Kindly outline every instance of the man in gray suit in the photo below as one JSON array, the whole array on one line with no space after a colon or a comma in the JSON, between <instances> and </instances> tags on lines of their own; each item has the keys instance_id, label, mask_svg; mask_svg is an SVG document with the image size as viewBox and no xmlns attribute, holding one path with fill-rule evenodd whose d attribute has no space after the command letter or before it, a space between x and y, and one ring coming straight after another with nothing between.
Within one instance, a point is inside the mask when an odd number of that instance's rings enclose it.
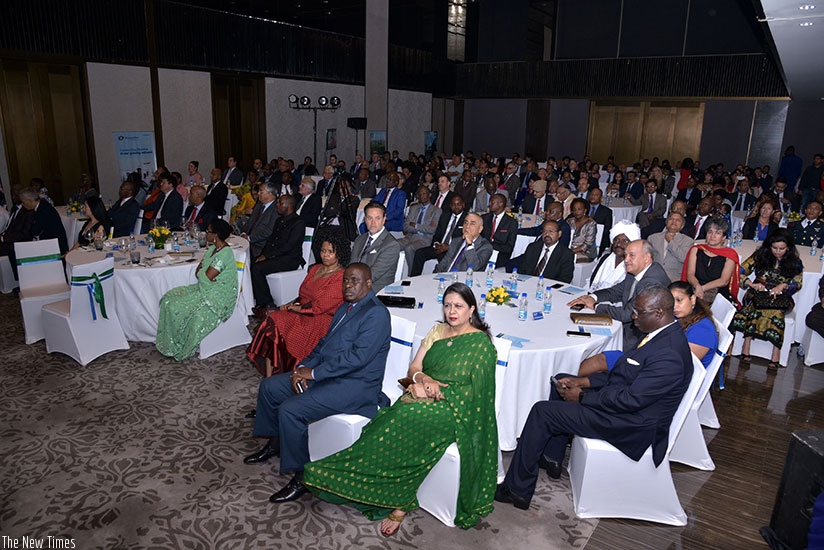
<instances>
[{"instance_id":1,"label":"man in gray suit","mask_svg":"<svg viewBox=\"0 0 824 550\"><path fill-rule=\"evenodd\" d=\"M669 278L661 265L653 261L654 250L647 240L636 240L627 245L626 250L625 265L627 274L623 281L610 288L599 290L592 294L578 297L569 302L568 306L582 304L589 309L594 309L596 313L607 314L614 320L623 322L623 351L629 351L635 347L643 334L633 323L633 314L635 298L642 289L656 285L667 287L670 283Z\"/></svg>"},{"instance_id":2,"label":"man in gray suit","mask_svg":"<svg viewBox=\"0 0 824 550\"><path fill-rule=\"evenodd\" d=\"M386 211L384 205L373 200L364 207L364 221L367 231L356 238L353 244L351 258L353 262L361 262L366 264L371 268L372 276L372 289L376 293L395 280L395 275L400 255L401 248L397 240L384 227L386 220Z\"/></svg>"},{"instance_id":3,"label":"man in gray suit","mask_svg":"<svg viewBox=\"0 0 824 550\"><path fill-rule=\"evenodd\" d=\"M276 191L279 185L278 183L260 183L258 203L253 209L248 221L241 229L241 237L245 238L250 242L251 258L257 258L261 253L265 244L271 235L278 215L275 205Z\"/></svg>"},{"instance_id":4,"label":"man in gray suit","mask_svg":"<svg viewBox=\"0 0 824 550\"><path fill-rule=\"evenodd\" d=\"M403 225L404 236L398 242L405 252L407 265L412 266L416 249L430 246L441 215L441 209L430 203L431 191L427 186L420 186L417 191L418 202L410 206Z\"/></svg>"},{"instance_id":5,"label":"man in gray suit","mask_svg":"<svg viewBox=\"0 0 824 550\"><path fill-rule=\"evenodd\" d=\"M638 199L629 201L634 204L642 206L642 210L638 214L636 218L636 222L642 229L655 220L665 216L667 205L667 200L662 193L658 192L655 180L649 180L645 185L645 191Z\"/></svg>"},{"instance_id":6,"label":"man in gray suit","mask_svg":"<svg viewBox=\"0 0 824 550\"><path fill-rule=\"evenodd\" d=\"M651 235L647 238L655 251L655 261L661 264L671 281L680 280L685 259L694 242L690 237L681 233L685 222L685 216L678 212L672 212L667 219L665 230Z\"/></svg>"},{"instance_id":7,"label":"man in gray suit","mask_svg":"<svg viewBox=\"0 0 824 550\"><path fill-rule=\"evenodd\" d=\"M476 271L483 271L486 267L493 252L493 248L490 242L480 235L483 228L483 221L480 215L473 212L466 215L463 226L463 239L453 239L448 251L435 268L436 272L466 271L470 264Z\"/></svg>"}]
</instances>

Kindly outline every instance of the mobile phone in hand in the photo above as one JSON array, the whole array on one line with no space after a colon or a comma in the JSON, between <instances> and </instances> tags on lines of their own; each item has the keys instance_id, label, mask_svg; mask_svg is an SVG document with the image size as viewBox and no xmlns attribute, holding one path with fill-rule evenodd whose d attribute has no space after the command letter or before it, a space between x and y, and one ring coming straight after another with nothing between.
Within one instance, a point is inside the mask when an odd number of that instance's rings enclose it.
<instances>
[{"instance_id":1,"label":"mobile phone in hand","mask_svg":"<svg viewBox=\"0 0 824 550\"><path fill-rule=\"evenodd\" d=\"M570 309L574 311L580 311L585 308L585 305L581 303L570 306Z\"/></svg>"}]
</instances>

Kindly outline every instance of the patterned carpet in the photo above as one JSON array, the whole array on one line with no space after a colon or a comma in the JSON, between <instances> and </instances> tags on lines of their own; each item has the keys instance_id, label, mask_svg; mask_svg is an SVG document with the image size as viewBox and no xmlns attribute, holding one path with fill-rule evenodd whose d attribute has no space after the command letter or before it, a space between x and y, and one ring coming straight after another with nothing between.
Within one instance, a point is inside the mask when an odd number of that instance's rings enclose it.
<instances>
[{"instance_id":1,"label":"patterned carpet","mask_svg":"<svg viewBox=\"0 0 824 550\"><path fill-rule=\"evenodd\" d=\"M243 418L243 412L253 406L259 375L235 348L209 359L177 363L158 354L151 344L133 344L130 350L111 353L82 368L64 355L46 355L44 342L24 345L19 305L14 295L1 295L0 331L6 344L0 369L2 382L0 446L0 534L16 538L56 536L74 539L76 548L237 549L273 547L314 549L359 548L498 548L502 547L583 548L598 521L578 519L573 515L568 476L552 483L542 475L531 509L525 512L500 504L492 514L468 531L447 528L423 511L412 511L394 539L381 538L376 526L353 509L331 505L308 495L295 502L277 506L268 503L268 496L290 479L277 473L277 460L258 466L243 465L241 458L262 445L250 436L252 422Z\"/></svg>"}]
</instances>

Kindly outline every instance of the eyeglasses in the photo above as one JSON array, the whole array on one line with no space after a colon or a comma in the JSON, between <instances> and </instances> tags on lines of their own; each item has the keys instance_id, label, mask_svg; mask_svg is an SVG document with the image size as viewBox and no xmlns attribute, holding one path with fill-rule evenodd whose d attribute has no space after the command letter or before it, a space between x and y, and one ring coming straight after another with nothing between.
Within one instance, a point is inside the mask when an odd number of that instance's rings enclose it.
<instances>
[{"instance_id":1,"label":"eyeglasses","mask_svg":"<svg viewBox=\"0 0 824 550\"><path fill-rule=\"evenodd\" d=\"M639 310L632 306L631 310L633 315L638 316L651 313L659 310L661 308L657 308L646 310Z\"/></svg>"},{"instance_id":2,"label":"eyeglasses","mask_svg":"<svg viewBox=\"0 0 824 550\"><path fill-rule=\"evenodd\" d=\"M212 230L207 229L205 232L208 234L216 234L216 232Z\"/></svg>"}]
</instances>

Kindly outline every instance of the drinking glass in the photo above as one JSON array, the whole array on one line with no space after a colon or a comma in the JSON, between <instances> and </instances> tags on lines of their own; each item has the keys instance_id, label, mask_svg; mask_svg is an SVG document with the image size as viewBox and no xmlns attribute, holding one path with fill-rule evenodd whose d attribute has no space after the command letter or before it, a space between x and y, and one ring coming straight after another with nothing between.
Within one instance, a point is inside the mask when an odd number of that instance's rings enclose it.
<instances>
[{"instance_id":1,"label":"drinking glass","mask_svg":"<svg viewBox=\"0 0 824 550\"><path fill-rule=\"evenodd\" d=\"M94 245L95 249L99 251L104 249L104 239L100 237L95 237L94 240Z\"/></svg>"},{"instance_id":2,"label":"drinking glass","mask_svg":"<svg viewBox=\"0 0 824 550\"><path fill-rule=\"evenodd\" d=\"M131 249L129 253L129 256L132 264L136 264L140 263L141 255L140 251L137 249Z\"/></svg>"}]
</instances>

